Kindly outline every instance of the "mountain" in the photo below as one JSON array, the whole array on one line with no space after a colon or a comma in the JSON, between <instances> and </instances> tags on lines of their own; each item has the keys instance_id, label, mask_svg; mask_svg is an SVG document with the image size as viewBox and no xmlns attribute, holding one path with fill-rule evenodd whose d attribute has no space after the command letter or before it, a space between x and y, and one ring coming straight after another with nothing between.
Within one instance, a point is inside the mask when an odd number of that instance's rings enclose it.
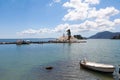
<instances>
[{"instance_id":1,"label":"mountain","mask_svg":"<svg viewBox=\"0 0 120 80\"><path fill-rule=\"evenodd\" d=\"M114 37L115 36L119 35L120 33L120 32L117 32L113 33L115 32L103 31L105 32L101 32L97 33L94 35L88 38L93 39L110 39Z\"/></svg>"}]
</instances>

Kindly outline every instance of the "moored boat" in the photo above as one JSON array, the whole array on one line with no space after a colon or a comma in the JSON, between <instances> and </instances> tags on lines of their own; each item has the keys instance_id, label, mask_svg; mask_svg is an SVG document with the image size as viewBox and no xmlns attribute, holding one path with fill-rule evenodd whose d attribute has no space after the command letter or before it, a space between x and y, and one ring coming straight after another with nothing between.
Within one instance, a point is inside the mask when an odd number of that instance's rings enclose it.
<instances>
[{"instance_id":1,"label":"moored boat","mask_svg":"<svg viewBox=\"0 0 120 80\"><path fill-rule=\"evenodd\" d=\"M81 60L80 62L80 66L84 68L85 68L96 71L102 72L113 73L115 69L115 66L112 65L99 63L87 61L85 60Z\"/></svg>"}]
</instances>

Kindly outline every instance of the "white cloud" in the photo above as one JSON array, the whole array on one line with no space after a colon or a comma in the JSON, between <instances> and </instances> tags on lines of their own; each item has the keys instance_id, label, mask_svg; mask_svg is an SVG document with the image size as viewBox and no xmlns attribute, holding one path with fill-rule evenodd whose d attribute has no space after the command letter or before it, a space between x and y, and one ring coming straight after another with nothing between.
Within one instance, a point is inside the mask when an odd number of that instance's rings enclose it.
<instances>
[{"instance_id":1,"label":"white cloud","mask_svg":"<svg viewBox=\"0 0 120 80\"><path fill-rule=\"evenodd\" d=\"M46 28L42 29L34 30L36 29L30 29L24 30L18 33L18 34L23 35L27 34L30 35L43 33L51 33L51 30Z\"/></svg>"},{"instance_id":2,"label":"white cloud","mask_svg":"<svg viewBox=\"0 0 120 80\"><path fill-rule=\"evenodd\" d=\"M53 0L53 2L57 3L61 2L61 0Z\"/></svg>"},{"instance_id":3,"label":"white cloud","mask_svg":"<svg viewBox=\"0 0 120 80\"><path fill-rule=\"evenodd\" d=\"M71 27L68 26L70 25L66 23L67 24L61 24L56 27L54 27L56 28L51 31L55 32L63 32Z\"/></svg>"},{"instance_id":4,"label":"white cloud","mask_svg":"<svg viewBox=\"0 0 120 80\"><path fill-rule=\"evenodd\" d=\"M103 9L97 10L94 8L91 10L89 10L88 14L88 18L101 18L99 19L104 18L109 19L110 17L115 15L119 13L120 11L116 9L113 7L108 7Z\"/></svg>"},{"instance_id":5,"label":"white cloud","mask_svg":"<svg viewBox=\"0 0 120 80\"><path fill-rule=\"evenodd\" d=\"M24 34L34 34L49 33L47 34L52 33L64 33L67 29L71 29L72 33L74 34L82 32L95 31L104 31L108 30L106 31L112 30L118 25L120 25L120 19L114 18L114 20L110 18L113 17L118 14L120 14L120 10L116 9L117 8L110 6L112 7L101 8L97 10L97 9L94 7L100 3L100 0L70 0L69 2L65 2L63 5L63 7L67 8L67 14L64 15L63 20L66 21L78 21L83 20L83 22L81 23L76 24L72 24L68 23L62 24L57 25L55 28L49 29L51 28L46 28L37 30L31 29L25 30L19 33L23 35ZM53 0L55 4L55 2L59 2L62 0ZM53 4L52 2L51 7Z\"/></svg>"},{"instance_id":6,"label":"white cloud","mask_svg":"<svg viewBox=\"0 0 120 80\"><path fill-rule=\"evenodd\" d=\"M88 3L89 4L99 4L100 2L100 0L85 0L84 2Z\"/></svg>"},{"instance_id":7,"label":"white cloud","mask_svg":"<svg viewBox=\"0 0 120 80\"><path fill-rule=\"evenodd\" d=\"M107 31L105 30L109 31L114 29L116 25L117 27L118 23L120 26L120 19L115 19L114 21L110 21L105 19L96 19L95 21L91 21L87 20L85 22L78 24L67 24L69 23L61 24L59 25L54 28L50 29L51 28L45 28L36 30L34 29L30 29L19 32L18 34L23 35L28 34L26 35L41 34L48 34L57 33L55 34L60 33L61 33L61 34L66 32L67 29L71 29L72 33L73 34L77 34L81 32L85 32L88 31L86 32L91 31Z\"/></svg>"},{"instance_id":8,"label":"white cloud","mask_svg":"<svg viewBox=\"0 0 120 80\"><path fill-rule=\"evenodd\" d=\"M114 22L116 24L120 24L120 19L115 19Z\"/></svg>"},{"instance_id":9,"label":"white cloud","mask_svg":"<svg viewBox=\"0 0 120 80\"><path fill-rule=\"evenodd\" d=\"M80 27L78 29L84 28L81 30L79 31L99 31L106 30L110 30L114 29L117 24L119 24L120 26L120 19L111 20L111 17L116 15L120 13L120 11L114 7L112 6L104 8L101 8L97 10L97 9L94 7L100 3L100 0L71 0L63 4L63 7L67 8L67 14L65 14L65 16L63 18L64 21L77 21L81 20L85 22L79 24L75 24Z\"/></svg>"},{"instance_id":10,"label":"white cloud","mask_svg":"<svg viewBox=\"0 0 120 80\"><path fill-rule=\"evenodd\" d=\"M82 20L86 18L87 16L87 10L89 9L89 5L85 3L82 3L81 0L70 0L70 2L67 2L63 4L63 8L64 7L68 8L68 14L65 15L63 19L64 21L71 20L69 21L78 20Z\"/></svg>"},{"instance_id":11,"label":"white cloud","mask_svg":"<svg viewBox=\"0 0 120 80\"><path fill-rule=\"evenodd\" d=\"M64 21L69 21L80 20L92 18L104 18L109 19L110 17L115 15L119 13L120 11L114 8L115 7L110 7L102 8L98 10L95 10L97 9L89 4L99 4L100 1L98 0L70 0L70 2L67 2L63 4L63 8L64 7L68 8L68 11L66 12L68 12L63 18Z\"/></svg>"},{"instance_id":12,"label":"white cloud","mask_svg":"<svg viewBox=\"0 0 120 80\"><path fill-rule=\"evenodd\" d=\"M50 4L49 2L49 6L52 6L56 3L60 3L62 1L60 0L53 0Z\"/></svg>"}]
</instances>

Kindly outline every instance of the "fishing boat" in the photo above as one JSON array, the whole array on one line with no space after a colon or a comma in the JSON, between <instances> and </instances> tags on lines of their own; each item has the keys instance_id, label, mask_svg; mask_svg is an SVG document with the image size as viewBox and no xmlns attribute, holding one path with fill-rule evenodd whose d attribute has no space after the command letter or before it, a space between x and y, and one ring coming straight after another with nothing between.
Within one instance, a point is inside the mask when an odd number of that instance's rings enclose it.
<instances>
[{"instance_id":1,"label":"fishing boat","mask_svg":"<svg viewBox=\"0 0 120 80\"><path fill-rule=\"evenodd\" d=\"M81 60L80 62L80 66L84 68L96 71L109 73L113 73L115 69L115 66L112 65L99 63L87 61L85 60Z\"/></svg>"}]
</instances>

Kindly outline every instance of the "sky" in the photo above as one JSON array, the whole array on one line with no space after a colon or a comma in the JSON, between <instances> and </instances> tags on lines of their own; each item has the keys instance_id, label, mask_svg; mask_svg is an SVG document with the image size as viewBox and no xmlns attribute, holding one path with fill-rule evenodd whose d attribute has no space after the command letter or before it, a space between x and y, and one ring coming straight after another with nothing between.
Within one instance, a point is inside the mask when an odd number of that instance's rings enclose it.
<instances>
[{"instance_id":1,"label":"sky","mask_svg":"<svg viewBox=\"0 0 120 80\"><path fill-rule=\"evenodd\" d=\"M105 31L120 32L120 9L119 4L120 6L120 0L0 0L0 38L56 38L63 35L64 33L66 36L66 30L69 29L71 30L72 35L81 35L85 37L88 37L98 32Z\"/></svg>"}]
</instances>

